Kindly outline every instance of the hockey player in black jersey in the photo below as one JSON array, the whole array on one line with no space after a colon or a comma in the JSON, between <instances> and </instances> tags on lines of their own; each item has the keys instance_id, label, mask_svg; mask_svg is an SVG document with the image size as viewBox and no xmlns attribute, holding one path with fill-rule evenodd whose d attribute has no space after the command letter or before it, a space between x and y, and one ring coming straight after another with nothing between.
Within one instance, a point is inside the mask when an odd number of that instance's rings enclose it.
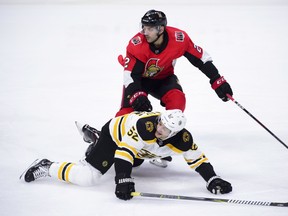
<instances>
[{"instance_id":1,"label":"hockey player in black jersey","mask_svg":"<svg viewBox=\"0 0 288 216\"><path fill-rule=\"evenodd\" d=\"M131 192L135 192L135 185L134 180L131 175L133 167L141 165L145 159L160 158L171 156L182 155L190 168L199 173L207 183L207 188L210 192L215 194L220 193L224 194L232 191L232 187L230 183L217 176L213 167L205 155L194 142L191 133L185 128L186 119L181 110L167 110L162 113L156 112L135 112L114 118L110 120L103 126L99 137L95 136L98 140L97 144L92 149L90 153L86 155L85 159L77 163L63 162L52 162L47 159L37 160L19 177L27 182L31 182L42 177L49 177L79 185L86 186L91 186L96 184L101 176L105 174L114 163L115 171L115 181L116 185L115 194L119 199L128 200L132 198ZM86 126L82 128L83 132L88 127ZM93 128L89 126L91 131Z\"/></svg>"}]
</instances>

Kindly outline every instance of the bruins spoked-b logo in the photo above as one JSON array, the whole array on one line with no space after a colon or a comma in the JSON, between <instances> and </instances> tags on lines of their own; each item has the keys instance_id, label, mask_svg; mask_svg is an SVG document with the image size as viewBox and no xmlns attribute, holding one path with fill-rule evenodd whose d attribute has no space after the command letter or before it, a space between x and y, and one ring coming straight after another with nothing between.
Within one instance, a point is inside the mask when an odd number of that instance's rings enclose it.
<instances>
[{"instance_id":1,"label":"bruins spoked-b logo","mask_svg":"<svg viewBox=\"0 0 288 216\"><path fill-rule=\"evenodd\" d=\"M106 160L102 162L102 166L105 167L109 166L108 165L108 160L107 162Z\"/></svg>"},{"instance_id":2,"label":"bruins spoked-b logo","mask_svg":"<svg viewBox=\"0 0 288 216\"><path fill-rule=\"evenodd\" d=\"M143 75L145 77L152 77L157 76L157 74L161 72L164 69L160 67L159 68L158 63L160 59L154 58L152 58L148 60L145 67L145 71Z\"/></svg>"},{"instance_id":3,"label":"bruins spoked-b logo","mask_svg":"<svg viewBox=\"0 0 288 216\"><path fill-rule=\"evenodd\" d=\"M182 137L184 142L189 142L190 139L190 135L186 132L184 132Z\"/></svg>"},{"instance_id":4,"label":"bruins spoked-b logo","mask_svg":"<svg viewBox=\"0 0 288 216\"><path fill-rule=\"evenodd\" d=\"M146 128L147 131L152 132L154 128L154 124L150 121L147 121L145 124Z\"/></svg>"}]
</instances>

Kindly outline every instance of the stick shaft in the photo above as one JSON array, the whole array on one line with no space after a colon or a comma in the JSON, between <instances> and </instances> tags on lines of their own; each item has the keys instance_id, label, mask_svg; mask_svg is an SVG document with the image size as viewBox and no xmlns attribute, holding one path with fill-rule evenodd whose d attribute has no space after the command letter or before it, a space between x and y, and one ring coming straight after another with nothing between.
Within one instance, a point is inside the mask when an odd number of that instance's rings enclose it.
<instances>
[{"instance_id":1,"label":"stick shaft","mask_svg":"<svg viewBox=\"0 0 288 216\"><path fill-rule=\"evenodd\" d=\"M227 93L227 97L232 101L245 112L251 117L260 125L268 132L276 139L285 147L288 149L288 146L279 138L271 131L262 123L254 116L246 109L237 101L230 95L228 94Z\"/></svg>"},{"instance_id":2,"label":"stick shaft","mask_svg":"<svg viewBox=\"0 0 288 216\"><path fill-rule=\"evenodd\" d=\"M205 201L209 202L226 203L241 204L250 205L269 206L284 207L288 207L288 203L275 202L255 201L242 200L230 199L217 198L197 197L186 196L176 195L158 194L152 193L136 192L132 192L131 195L134 196L148 197L152 198L169 199L185 200L196 201Z\"/></svg>"}]
</instances>

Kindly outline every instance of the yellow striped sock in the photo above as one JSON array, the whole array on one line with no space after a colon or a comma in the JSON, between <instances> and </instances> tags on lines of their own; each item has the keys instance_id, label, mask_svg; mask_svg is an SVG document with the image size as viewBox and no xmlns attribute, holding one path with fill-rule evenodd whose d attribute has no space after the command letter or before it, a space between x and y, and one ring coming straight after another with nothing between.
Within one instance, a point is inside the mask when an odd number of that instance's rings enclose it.
<instances>
[{"instance_id":1,"label":"yellow striped sock","mask_svg":"<svg viewBox=\"0 0 288 216\"><path fill-rule=\"evenodd\" d=\"M73 163L63 162L58 170L58 179L61 180L68 182L69 182L69 174L73 165L75 164Z\"/></svg>"}]
</instances>

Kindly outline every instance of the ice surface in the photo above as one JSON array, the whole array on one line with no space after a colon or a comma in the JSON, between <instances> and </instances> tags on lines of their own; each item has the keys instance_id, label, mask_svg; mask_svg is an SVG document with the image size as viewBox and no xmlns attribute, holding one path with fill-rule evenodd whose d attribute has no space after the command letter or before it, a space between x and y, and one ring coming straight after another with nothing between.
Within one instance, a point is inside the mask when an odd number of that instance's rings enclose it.
<instances>
[{"instance_id":1,"label":"ice surface","mask_svg":"<svg viewBox=\"0 0 288 216\"><path fill-rule=\"evenodd\" d=\"M103 177L101 184L94 187L85 188L46 179L28 184L18 180L20 175L35 158L47 158L54 161L78 161L84 154L86 147L78 133L74 123L75 119L99 128L117 112L120 103L122 84L122 69L117 61L118 54L124 54L128 41L139 29L139 18L148 10L152 8L163 10L168 18L168 24L185 30L196 44L201 46L211 54L215 64L232 86L235 99L287 144L288 140L288 93L287 89L288 7L287 1L220 1L194 1L190 0L168 1L106 1L84 1L86 4L65 4L72 1L66 1L62 4L43 4L43 0L38 4L0 4L0 159L0 211L2 216L52 216L96 215L100 216L141 215L209 215L232 216L254 215L269 216L288 215L288 208L249 206L191 201L146 199L138 197L126 202L117 199L114 195L114 168ZM288 202L288 150L238 107L232 102L223 103L210 88L207 78L184 58L179 58L176 67L176 72L181 82L187 97L187 108L185 112L189 119L187 127L192 131L195 141L206 154L214 166L218 174L232 183L234 190L231 194L215 196L205 189L205 183L198 174L189 169L182 158L175 158L168 168L164 169L153 167L147 162L140 168L133 171L137 191L194 196L282 202ZM163 110L158 101L151 99L155 110Z\"/></svg>"}]
</instances>

